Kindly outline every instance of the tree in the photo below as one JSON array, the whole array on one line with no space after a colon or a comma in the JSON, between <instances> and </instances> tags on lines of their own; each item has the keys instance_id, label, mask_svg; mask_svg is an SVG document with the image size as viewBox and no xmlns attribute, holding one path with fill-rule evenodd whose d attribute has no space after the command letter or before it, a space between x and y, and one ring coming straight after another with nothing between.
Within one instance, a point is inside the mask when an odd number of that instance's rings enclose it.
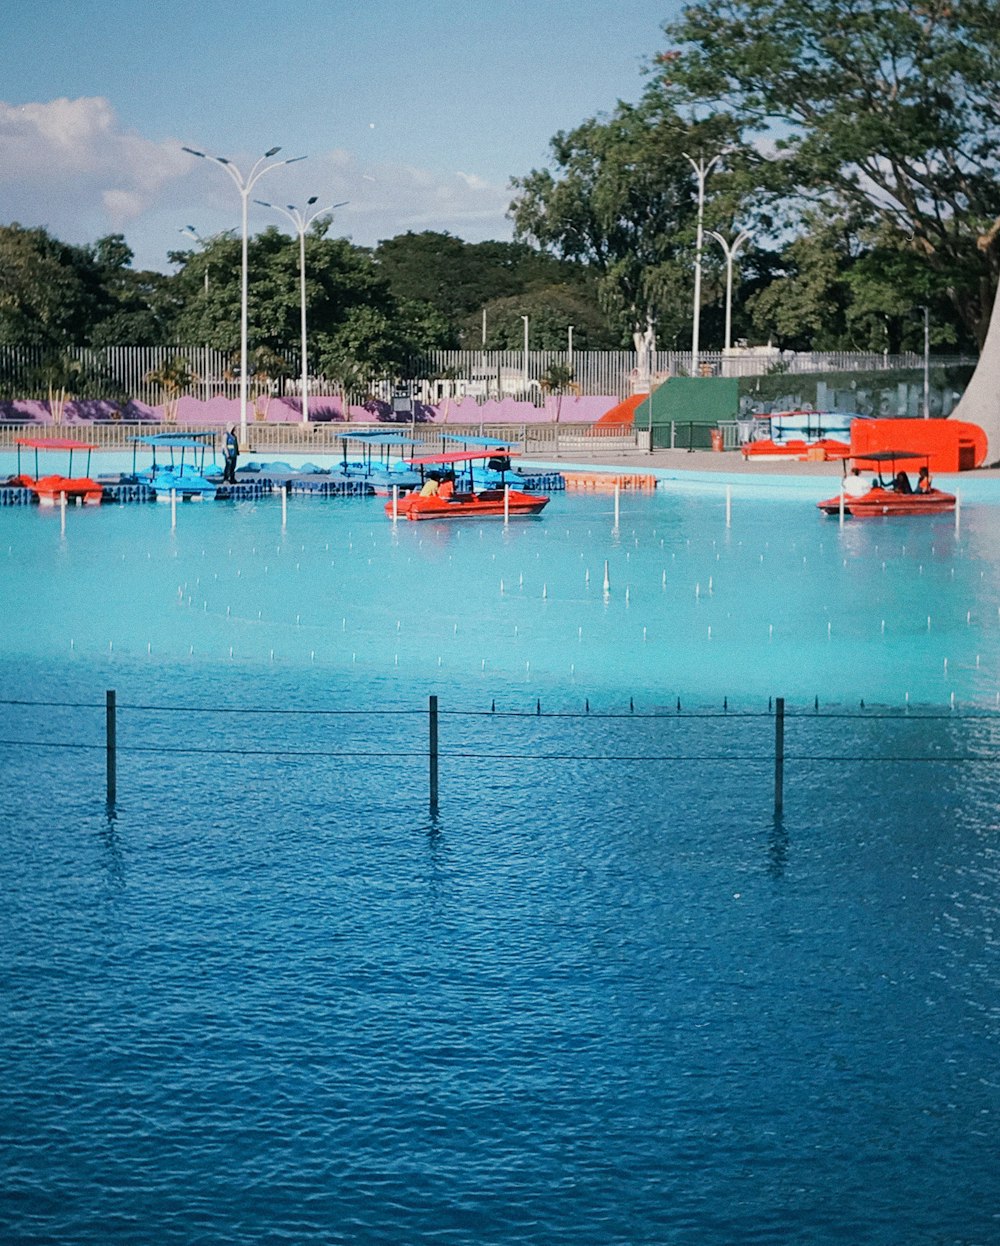
<instances>
[{"instance_id":1,"label":"tree","mask_svg":"<svg viewBox=\"0 0 1000 1246\"><path fill-rule=\"evenodd\" d=\"M520 242L490 241L470 244L447 233L425 231L418 234L411 232L380 242L374 253L375 264L398 302L406 308L425 309L417 324L433 321L447 329L434 344L440 348L480 345L482 312L498 300L550 290L572 292L581 308L580 317L606 329L591 276L583 266Z\"/></svg>"},{"instance_id":2,"label":"tree","mask_svg":"<svg viewBox=\"0 0 1000 1246\"><path fill-rule=\"evenodd\" d=\"M788 220L800 220L804 204L822 204L824 213L880 236L882 247L920 257L971 337L982 343L989 320L1000 263L1000 37L995 4L980 0L700 0L686 8L680 21L665 27L672 47L658 59L648 97L665 107L688 108L707 105L728 112L746 139L757 140L756 176L760 186L790 209Z\"/></svg>"},{"instance_id":3,"label":"tree","mask_svg":"<svg viewBox=\"0 0 1000 1246\"><path fill-rule=\"evenodd\" d=\"M658 324L661 336L673 337L690 321L690 278L697 209L697 189L688 155L716 154L729 149L728 170L713 173L712 204L707 221L719 229L731 225L737 183L730 172L739 164L734 126L722 115L691 123L651 94L638 106L620 103L609 120L589 120L571 132L557 134L550 144L557 173L543 168L513 182L519 193L510 207L517 237L532 239L564 258L584 262L595 273L602 306L618 327L621 342L645 330L651 320Z\"/></svg>"},{"instance_id":4,"label":"tree","mask_svg":"<svg viewBox=\"0 0 1000 1246\"><path fill-rule=\"evenodd\" d=\"M43 228L27 229L16 223L0 228L0 344L41 347L49 350L85 343L88 324L93 319L94 305L93 285L85 280L81 270L86 258L85 253L54 238Z\"/></svg>"},{"instance_id":5,"label":"tree","mask_svg":"<svg viewBox=\"0 0 1000 1246\"><path fill-rule=\"evenodd\" d=\"M172 335L172 324L177 308L169 290L169 278L158 272L137 271L132 268L133 254L120 233L103 237L85 251L89 263L86 269L93 286L94 316L87 336L88 344L96 347L128 345L135 346L153 346L165 343Z\"/></svg>"},{"instance_id":6,"label":"tree","mask_svg":"<svg viewBox=\"0 0 1000 1246\"><path fill-rule=\"evenodd\" d=\"M549 364L540 381L541 388L546 397L549 393L556 395L556 405L555 422L559 423L561 408L561 402L563 393L570 388L573 380L573 370L566 364L555 362Z\"/></svg>"},{"instance_id":7,"label":"tree","mask_svg":"<svg viewBox=\"0 0 1000 1246\"><path fill-rule=\"evenodd\" d=\"M367 333L380 332L385 340L361 339L368 357L399 354L394 301L369 252L341 239L326 237L331 218L320 218L314 221L305 239L307 319L310 360L317 359L335 343L355 335L359 318L364 321ZM240 242L224 234L207 241L199 252L173 252L170 259L182 266L176 278L184 294L184 306L177 319L177 337L228 351L238 348L241 268ZM248 323L250 346L281 354L299 340L301 306L298 240L271 226L248 241L249 302ZM207 290L203 279L207 271L209 278Z\"/></svg>"},{"instance_id":8,"label":"tree","mask_svg":"<svg viewBox=\"0 0 1000 1246\"><path fill-rule=\"evenodd\" d=\"M178 356L164 362L146 375L145 380L159 389L162 398L164 409L164 422L171 424L176 423L179 400L199 380L186 359Z\"/></svg>"},{"instance_id":9,"label":"tree","mask_svg":"<svg viewBox=\"0 0 1000 1246\"><path fill-rule=\"evenodd\" d=\"M614 347L619 343L593 300L584 299L572 288L553 286L532 290L522 294L492 299L484 307L487 332L485 350L519 350L523 348L523 315L529 315L531 348L541 350L565 350L568 345L568 326L573 326L575 343L579 349L597 349ZM469 316L462 327L465 340L474 342L477 347L482 343L482 313Z\"/></svg>"}]
</instances>

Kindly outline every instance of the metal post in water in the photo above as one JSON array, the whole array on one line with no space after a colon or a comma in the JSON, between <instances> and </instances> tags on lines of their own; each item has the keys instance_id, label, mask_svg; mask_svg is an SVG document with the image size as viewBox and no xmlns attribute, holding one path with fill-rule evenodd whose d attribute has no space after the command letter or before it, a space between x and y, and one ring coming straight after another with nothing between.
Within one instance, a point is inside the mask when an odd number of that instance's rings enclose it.
<instances>
[{"instance_id":1,"label":"metal post in water","mask_svg":"<svg viewBox=\"0 0 1000 1246\"><path fill-rule=\"evenodd\" d=\"M504 488L504 517L503 521L505 526L509 523L509 509L510 487L509 483L505 483Z\"/></svg>"},{"instance_id":2,"label":"metal post in water","mask_svg":"<svg viewBox=\"0 0 1000 1246\"><path fill-rule=\"evenodd\" d=\"M175 530L177 521L177 511L176 513L177 498L176 489L171 489L170 495L171 507L171 528Z\"/></svg>"},{"instance_id":3,"label":"metal post in water","mask_svg":"<svg viewBox=\"0 0 1000 1246\"><path fill-rule=\"evenodd\" d=\"M727 529L731 527L731 520L732 500L731 485L726 485L726 527Z\"/></svg>"},{"instance_id":4,"label":"metal post in water","mask_svg":"<svg viewBox=\"0 0 1000 1246\"><path fill-rule=\"evenodd\" d=\"M438 811L438 699L436 695L430 695L429 700L429 806L431 815L436 815Z\"/></svg>"},{"instance_id":5,"label":"metal post in water","mask_svg":"<svg viewBox=\"0 0 1000 1246\"><path fill-rule=\"evenodd\" d=\"M66 492L62 491L60 494L60 507L61 529L61 535L65 536L66 526L66 515L67 499Z\"/></svg>"},{"instance_id":6,"label":"metal post in water","mask_svg":"<svg viewBox=\"0 0 1000 1246\"><path fill-rule=\"evenodd\" d=\"M284 529L287 525L287 498L288 488L286 484L281 487L282 511L282 528Z\"/></svg>"},{"instance_id":7,"label":"metal post in water","mask_svg":"<svg viewBox=\"0 0 1000 1246\"><path fill-rule=\"evenodd\" d=\"M839 497L839 525L843 526L845 519L845 494L842 487Z\"/></svg>"},{"instance_id":8,"label":"metal post in water","mask_svg":"<svg viewBox=\"0 0 1000 1246\"><path fill-rule=\"evenodd\" d=\"M398 503L399 487L397 484L393 484L392 489L392 520L393 524L396 524L398 519Z\"/></svg>"},{"instance_id":9,"label":"metal post in water","mask_svg":"<svg viewBox=\"0 0 1000 1246\"><path fill-rule=\"evenodd\" d=\"M783 810L783 779L784 757L784 712L785 702L783 697L777 697L775 701L775 767L774 790L774 812L776 817L780 817Z\"/></svg>"},{"instance_id":10,"label":"metal post in water","mask_svg":"<svg viewBox=\"0 0 1000 1246\"><path fill-rule=\"evenodd\" d=\"M114 804L116 799L116 690L106 690L106 782L107 802L109 806Z\"/></svg>"}]
</instances>

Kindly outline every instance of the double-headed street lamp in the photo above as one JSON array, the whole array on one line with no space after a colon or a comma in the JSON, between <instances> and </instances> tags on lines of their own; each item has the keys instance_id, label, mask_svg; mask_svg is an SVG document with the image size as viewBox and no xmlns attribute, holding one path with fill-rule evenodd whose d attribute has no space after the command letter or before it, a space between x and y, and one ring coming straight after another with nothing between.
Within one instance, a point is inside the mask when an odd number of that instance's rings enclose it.
<instances>
[{"instance_id":1,"label":"double-headed street lamp","mask_svg":"<svg viewBox=\"0 0 1000 1246\"><path fill-rule=\"evenodd\" d=\"M705 189L706 178L713 166L723 157L721 152L707 162L701 157L696 161L686 153L682 153L692 166L698 180L698 198L696 244L695 279L693 306L692 346L692 359L691 374L696 377L699 366L701 278Z\"/></svg>"},{"instance_id":2,"label":"double-headed street lamp","mask_svg":"<svg viewBox=\"0 0 1000 1246\"><path fill-rule=\"evenodd\" d=\"M725 352L729 351L731 347L732 305L733 271L733 262L737 251L751 236L750 231L742 230L735 238L731 244L718 231L710 230L710 234L722 247L726 261L726 298L725 321Z\"/></svg>"},{"instance_id":3,"label":"double-headed street lamp","mask_svg":"<svg viewBox=\"0 0 1000 1246\"><path fill-rule=\"evenodd\" d=\"M308 425L308 376L307 351L306 299L305 254L305 239L306 231L311 223L320 216L346 204L348 200L317 210L309 211L317 201L318 196L312 196L307 200L306 207L307 214L293 205L284 206L260 200L254 200L257 204L280 212L290 220L297 231L299 239L301 346L301 382L302 404L302 425Z\"/></svg>"},{"instance_id":4,"label":"double-headed street lamp","mask_svg":"<svg viewBox=\"0 0 1000 1246\"><path fill-rule=\"evenodd\" d=\"M256 161L249 174L245 177L228 158L207 155L203 152L185 146L181 149L197 157L208 159L220 165L231 176L240 194L242 203L241 314L240 408L241 443L245 443L247 431L248 332L248 202L251 189L260 178L273 169L303 160L305 156L290 158L269 165L265 163L282 149L276 146L270 149Z\"/></svg>"}]
</instances>

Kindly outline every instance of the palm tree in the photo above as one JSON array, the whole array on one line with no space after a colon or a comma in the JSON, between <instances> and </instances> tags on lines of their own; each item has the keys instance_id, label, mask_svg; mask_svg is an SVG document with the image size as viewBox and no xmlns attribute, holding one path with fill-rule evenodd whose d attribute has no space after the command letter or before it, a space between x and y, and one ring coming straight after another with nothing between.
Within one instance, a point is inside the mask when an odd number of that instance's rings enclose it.
<instances>
[{"instance_id":1,"label":"palm tree","mask_svg":"<svg viewBox=\"0 0 1000 1246\"><path fill-rule=\"evenodd\" d=\"M554 362L549 365L541 379L540 383L544 394L552 393L556 395L556 411L555 422L559 423L562 394L570 387L573 380L573 370L567 365L562 363Z\"/></svg>"},{"instance_id":2,"label":"palm tree","mask_svg":"<svg viewBox=\"0 0 1000 1246\"><path fill-rule=\"evenodd\" d=\"M341 355L331 355L321 361L321 369L324 376L333 382L340 390L342 405L342 417L346 422L350 417L349 401L351 396L363 395L368 396L370 391L368 372Z\"/></svg>"},{"instance_id":3,"label":"palm tree","mask_svg":"<svg viewBox=\"0 0 1000 1246\"><path fill-rule=\"evenodd\" d=\"M436 374L434 379L446 382L443 420L447 422L449 410L449 405L454 393L454 382L460 379L463 375L462 369L449 365L439 370Z\"/></svg>"},{"instance_id":4,"label":"palm tree","mask_svg":"<svg viewBox=\"0 0 1000 1246\"><path fill-rule=\"evenodd\" d=\"M249 362L250 370L250 380L255 421L261 422L266 421L272 394L272 381L279 380L290 375L290 368L284 357L267 347L259 347L251 353Z\"/></svg>"},{"instance_id":5,"label":"palm tree","mask_svg":"<svg viewBox=\"0 0 1000 1246\"><path fill-rule=\"evenodd\" d=\"M145 381L155 386L160 393L164 410L164 423L176 424L179 399L198 382L199 378L191 369L187 360L178 356L162 363L155 369L146 374Z\"/></svg>"},{"instance_id":6,"label":"palm tree","mask_svg":"<svg viewBox=\"0 0 1000 1246\"><path fill-rule=\"evenodd\" d=\"M46 387L49 410L54 424L59 425L63 423L65 407L80 387L84 372L84 367L81 361L72 358L64 353L47 357L38 368L38 380Z\"/></svg>"}]
</instances>

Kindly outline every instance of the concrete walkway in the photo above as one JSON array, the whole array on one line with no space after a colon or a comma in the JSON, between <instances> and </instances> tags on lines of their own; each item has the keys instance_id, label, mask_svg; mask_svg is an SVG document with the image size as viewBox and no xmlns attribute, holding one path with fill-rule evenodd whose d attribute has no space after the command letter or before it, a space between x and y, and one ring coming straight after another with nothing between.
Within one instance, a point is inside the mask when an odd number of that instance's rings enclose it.
<instances>
[{"instance_id":1,"label":"concrete walkway","mask_svg":"<svg viewBox=\"0 0 1000 1246\"><path fill-rule=\"evenodd\" d=\"M546 457L544 461L526 456L524 461L558 470L572 470L574 466L583 470L666 474L673 475L684 473L702 474L715 473L724 476L736 475L749 478L800 477L817 477L835 481L841 477L838 462L801 462L794 460L755 459L747 460L737 451L714 452L706 450L612 450L598 446L593 450L584 451L576 447ZM1000 480L1000 468L982 468L974 471L948 475L950 481Z\"/></svg>"}]
</instances>

